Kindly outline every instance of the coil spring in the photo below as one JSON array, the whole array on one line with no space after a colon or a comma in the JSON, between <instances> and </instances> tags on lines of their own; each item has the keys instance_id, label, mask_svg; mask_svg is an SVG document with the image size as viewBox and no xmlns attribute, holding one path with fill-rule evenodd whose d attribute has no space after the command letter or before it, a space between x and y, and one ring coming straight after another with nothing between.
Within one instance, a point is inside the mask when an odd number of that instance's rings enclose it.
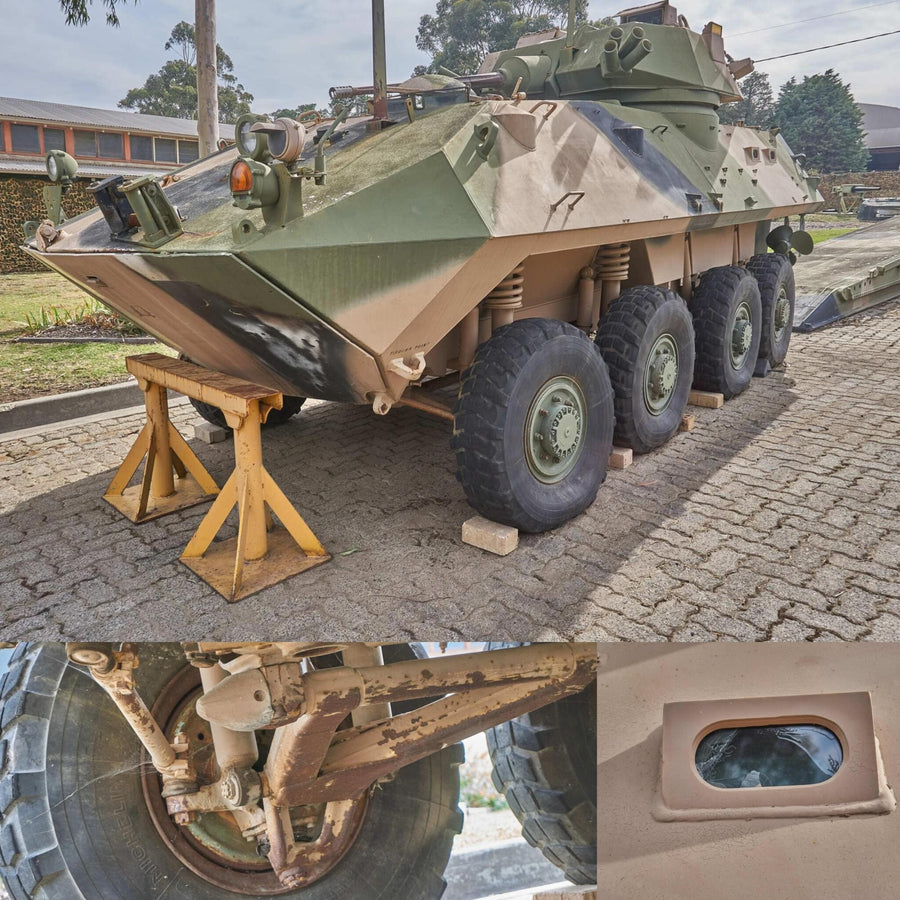
<instances>
[{"instance_id":1,"label":"coil spring","mask_svg":"<svg viewBox=\"0 0 900 900\"><path fill-rule=\"evenodd\" d=\"M485 299L484 305L487 309L506 310L513 310L521 308L523 304L524 286L524 262L518 266L491 291Z\"/></svg>"},{"instance_id":2,"label":"coil spring","mask_svg":"<svg viewBox=\"0 0 900 900\"><path fill-rule=\"evenodd\" d=\"M624 244L610 245L600 248L597 253L595 267L598 279L602 281L624 281L628 279L630 262L630 245Z\"/></svg>"}]
</instances>

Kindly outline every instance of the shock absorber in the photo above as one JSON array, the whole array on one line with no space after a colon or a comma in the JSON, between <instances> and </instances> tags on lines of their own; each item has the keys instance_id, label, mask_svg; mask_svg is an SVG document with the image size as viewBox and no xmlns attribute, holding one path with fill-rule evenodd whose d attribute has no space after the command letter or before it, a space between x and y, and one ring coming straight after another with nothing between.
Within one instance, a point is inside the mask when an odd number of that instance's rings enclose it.
<instances>
[{"instance_id":1,"label":"shock absorber","mask_svg":"<svg viewBox=\"0 0 900 900\"><path fill-rule=\"evenodd\" d=\"M514 318L514 311L523 307L524 283L524 262L519 265L491 291L485 299L484 306L491 311L492 327L492 332L503 326L512 322Z\"/></svg>"},{"instance_id":2,"label":"shock absorber","mask_svg":"<svg viewBox=\"0 0 900 900\"><path fill-rule=\"evenodd\" d=\"M630 262L630 247L627 243L604 246L598 250L595 266L597 276L601 281L601 291L599 302L595 301L595 307L592 318L592 324L595 328L600 317L608 311L610 304L619 297L621 283L628 279Z\"/></svg>"}]
</instances>

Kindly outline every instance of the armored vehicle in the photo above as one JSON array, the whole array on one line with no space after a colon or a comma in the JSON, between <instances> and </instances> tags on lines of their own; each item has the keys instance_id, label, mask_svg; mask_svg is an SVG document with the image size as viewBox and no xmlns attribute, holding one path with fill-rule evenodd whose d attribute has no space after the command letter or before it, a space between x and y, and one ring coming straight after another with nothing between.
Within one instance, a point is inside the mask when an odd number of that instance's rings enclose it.
<instances>
[{"instance_id":1,"label":"armored vehicle","mask_svg":"<svg viewBox=\"0 0 900 900\"><path fill-rule=\"evenodd\" d=\"M522 823L525 837L578 884L596 881L596 644L490 646L482 652L425 656L419 645L249 644L77 644L19 645L0 684L2 768L0 779L0 871L12 900L147 900L157 897L210 900L279 896L309 900L435 900L444 892L443 872L462 819L458 806L461 739L487 729L495 782Z\"/></svg>"},{"instance_id":2,"label":"armored vehicle","mask_svg":"<svg viewBox=\"0 0 900 900\"><path fill-rule=\"evenodd\" d=\"M817 187L777 131L719 124L718 107L742 97L737 81L753 64L727 57L719 24L695 33L666 1L575 28L573 2L568 30L524 37L516 48L492 55L477 75L428 75L387 86L380 52L373 87L333 89L337 99L374 92L372 119L339 117L316 126L289 119L238 122L235 148L199 161L164 179L111 180L93 186L99 209L68 222L32 224L27 251L198 363L272 387L290 396L289 415L307 398L369 404L382 416L401 403L451 420L459 480L472 506L489 518L537 533L561 524L594 502L614 440L644 454L677 432L692 387L734 397L787 354L794 300L790 254L813 247L786 219L821 208ZM73 162L54 150L48 159L51 178L69 179ZM459 388L452 405L439 392L452 384Z\"/></svg>"}]
</instances>

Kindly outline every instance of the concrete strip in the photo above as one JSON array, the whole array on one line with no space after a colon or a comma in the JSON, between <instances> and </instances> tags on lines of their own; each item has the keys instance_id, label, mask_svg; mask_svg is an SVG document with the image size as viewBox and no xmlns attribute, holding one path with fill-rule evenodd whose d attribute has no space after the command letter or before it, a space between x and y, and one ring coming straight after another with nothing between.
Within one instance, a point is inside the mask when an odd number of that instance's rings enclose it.
<instances>
[{"instance_id":1,"label":"concrete strip","mask_svg":"<svg viewBox=\"0 0 900 900\"><path fill-rule=\"evenodd\" d=\"M445 873L448 886L442 900L478 900L519 891L526 891L525 896L548 885L557 885L564 882L561 871L553 865L536 849L532 847L522 838L490 844L489 846L453 854Z\"/></svg>"},{"instance_id":2,"label":"concrete strip","mask_svg":"<svg viewBox=\"0 0 900 900\"><path fill-rule=\"evenodd\" d=\"M133 407L143 408L143 394L134 380L123 383L10 403L0 404L0 435L14 432L82 419L120 410L127 410ZM180 400L187 402L181 395L170 394L170 405Z\"/></svg>"},{"instance_id":3,"label":"concrete strip","mask_svg":"<svg viewBox=\"0 0 900 900\"><path fill-rule=\"evenodd\" d=\"M94 424L107 422L131 416L145 416L145 407L143 403L138 406L132 406L110 411L102 412L72 420L62 420L41 425L35 425L15 431L5 432L0 427L0 444L36 436L47 437L58 431L76 430L80 428ZM188 398L181 396L176 396L169 399L169 409L173 411L188 404Z\"/></svg>"}]
</instances>

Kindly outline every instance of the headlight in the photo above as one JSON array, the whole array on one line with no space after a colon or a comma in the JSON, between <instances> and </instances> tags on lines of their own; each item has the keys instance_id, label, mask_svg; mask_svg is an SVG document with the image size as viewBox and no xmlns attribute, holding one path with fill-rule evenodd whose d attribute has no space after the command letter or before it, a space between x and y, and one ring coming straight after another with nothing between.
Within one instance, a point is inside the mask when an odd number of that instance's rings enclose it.
<instances>
[{"instance_id":1,"label":"headlight","mask_svg":"<svg viewBox=\"0 0 900 900\"><path fill-rule=\"evenodd\" d=\"M305 127L295 120L287 117L281 117L272 122L258 122L250 126L250 133L254 135L266 136L268 141L268 151L274 158L288 163L297 160L301 155L305 145L307 135Z\"/></svg>"},{"instance_id":2,"label":"headlight","mask_svg":"<svg viewBox=\"0 0 900 900\"><path fill-rule=\"evenodd\" d=\"M238 119L235 128L235 141L239 152L242 157L255 160L260 160L264 158L268 151L267 135L262 133L251 133L251 127L264 120L259 116L254 114L245 114Z\"/></svg>"},{"instance_id":3,"label":"headlight","mask_svg":"<svg viewBox=\"0 0 900 900\"><path fill-rule=\"evenodd\" d=\"M52 182L66 184L71 182L77 173L78 169L78 164L73 158L63 151L59 150L50 150L46 156L46 167L49 178Z\"/></svg>"}]
</instances>

